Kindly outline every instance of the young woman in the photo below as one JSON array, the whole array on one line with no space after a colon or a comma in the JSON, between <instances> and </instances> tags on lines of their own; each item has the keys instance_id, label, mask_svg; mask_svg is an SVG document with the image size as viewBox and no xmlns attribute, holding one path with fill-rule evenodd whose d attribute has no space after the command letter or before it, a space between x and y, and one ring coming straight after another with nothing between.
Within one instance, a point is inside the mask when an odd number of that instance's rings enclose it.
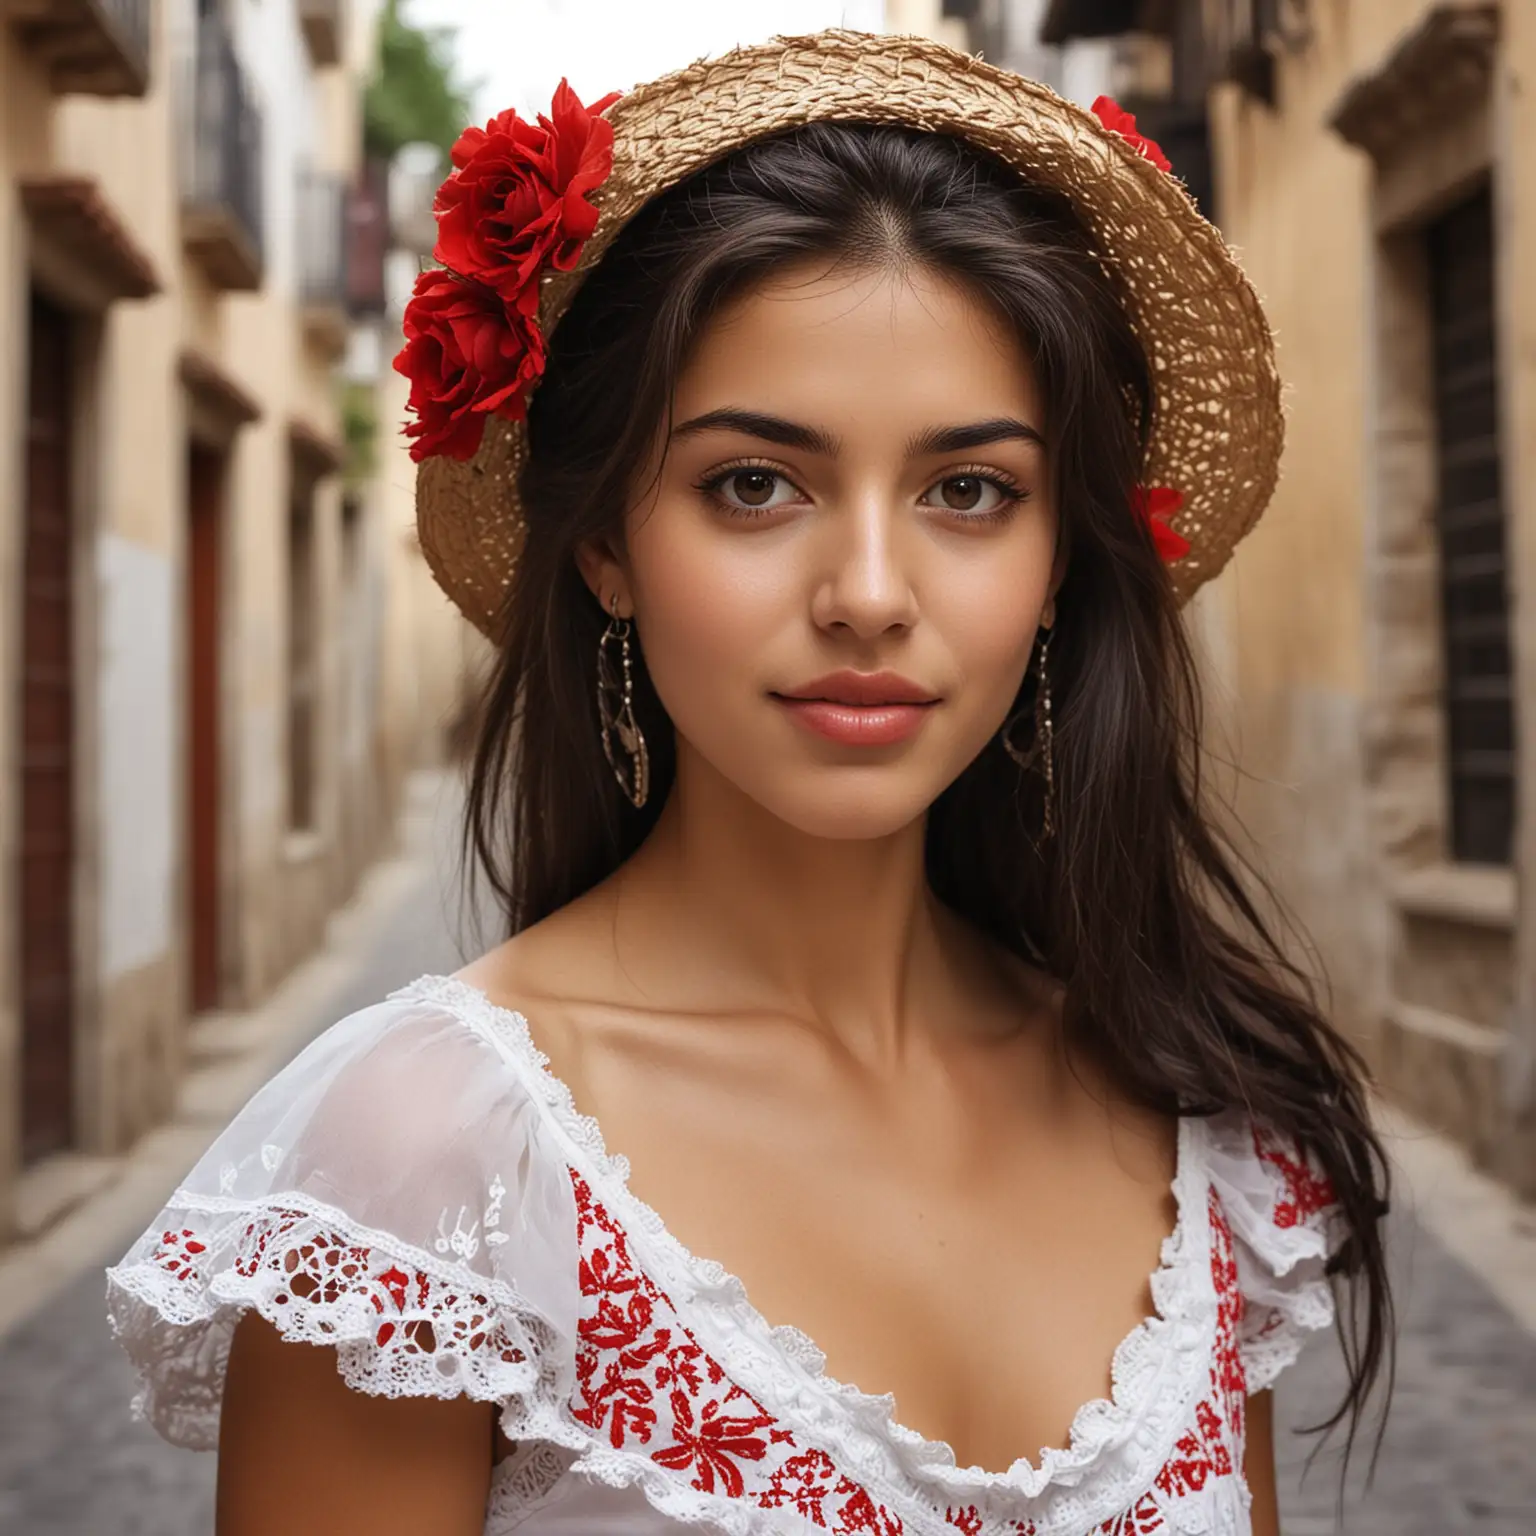
<instances>
[{"instance_id":1,"label":"young woman","mask_svg":"<svg viewBox=\"0 0 1536 1536\"><path fill-rule=\"evenodd\" d=\"M508 113L462 138L438 203L442 241L405 318L423 544L445 589L500 646L470 787L468 837L504 902L510 937L453 978L425 978L324 1033L240 1114L111 1278L114 1322L147 1380L146 1412L172 1439L219 1448L221 1536L657 1532L1033 1533L1276 1532L1269 1386L1346 1285L1352 1422L1389 1348L1381 1166L1356 1062L1280 954L1199 797L1195 679L1177 610L1264 508L1282 435L1270 339L1253 294L1154 146L1109 102L1094 117L1015 77L922 41L830 33L741 51L587 109L564 87L536 125Z\"/></svg>"}]
</instances>

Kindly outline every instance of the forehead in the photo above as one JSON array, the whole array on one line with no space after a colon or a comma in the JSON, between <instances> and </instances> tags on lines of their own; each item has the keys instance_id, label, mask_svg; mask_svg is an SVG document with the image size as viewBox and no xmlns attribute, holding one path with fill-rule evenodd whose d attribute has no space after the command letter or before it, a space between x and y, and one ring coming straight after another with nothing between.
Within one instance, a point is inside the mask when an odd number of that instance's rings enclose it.
<instances>
[{"instance_id":1,"label":"forehead","mask_svg":"<svg viewBox=\"0 0 1536 1536\"><path fill-rule=\"evenodd\" d=\"M788 269L736 299L716 316L696 346L676 385L673 413L681 420L724 405L747 406L816 425L875 432L885 425L905 435L914 425L1011 415L1041 426L1042 407L1032 366L1006 321L957 282L919 267L849 270L821 263Z\"/></svg>"}]
</instances>

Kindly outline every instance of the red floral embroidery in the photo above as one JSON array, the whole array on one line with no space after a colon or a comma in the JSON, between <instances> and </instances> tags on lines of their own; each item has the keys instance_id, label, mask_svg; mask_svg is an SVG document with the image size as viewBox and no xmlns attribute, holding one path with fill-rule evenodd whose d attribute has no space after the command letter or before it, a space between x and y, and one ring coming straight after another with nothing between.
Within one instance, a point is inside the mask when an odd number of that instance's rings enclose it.
<instances>
[{"instance_id":1,"label":"red floral embroidery","mask_svg":"<svg viewBox=\"0 0 1536 1536\"><path fill-rule=\"evenodd\" d=\"M839 1471L825 1451L804 1445L748 1392L733 1382L681 1322L669 1298L634 1262L624 1230L594 1197L587 1181L573 1169L571 1176L576 1196L580 1286L586 1306L579 1324L573 1416L617 1450L643 1448L656 1464L689 1476L690 1485L702 1493L747 1500L765 1509L791 1509L821 1528L841 1535L902 1536L903 1521L877 1502L862 1485Z\"/></svg>"},{"instance_id":2,"label":"red floral embroidery","mask_svg":"<svg viewBox=\"0 0 1536 1536\"><path fill-rule=\"evenodd\" d=\"M1135 116L1125 111L1108 95L1100 95L1093 103L1091 109L1104 126L1124 139L1144 158L1148 159L1163 172L1171 172L1171 164L1157 142L1137 132Z\"/></svg>"},{"instance_id":3,"label":"red floral embroidery","mask_svg":"<svg viewBox=\"0 0 1536 1536\"><path fill-rule=\"evenodd\" d=\"M1131 1509L1103 1523L1097 1530L1103 1536L1152 1536L1167 1529L1164 1505L1154 1494L1149 1493L1141 1497Z\"/></svg>"},{"instance_id":4,"label":"red floral embroidery","mask_svg":"<svg viewBox=\"0 0 1536 1536\"><path fill-rule=\"evenodd\" d=\"M738 1459L761 1460L768 1450L768 1441L758 1432L773 1426L775 1420L768 1414L731 1415L723 1411L720 1398L707 1398L696 1425L693 1405L694 1399L686 1389L674 1388L670 1396L673 1424L673 1444L652 1454L658 1464L677 1470L694 1469L693 1485L705 1493L715 1493L717 1483L727 1496L740 1498L744 1491L744 1480L736 1463Z\"/></svg>"},{"instance_id":5,"label":"red floral embroidery","mask_svg":"<svg viewBox=\"0 0 1536 1536\"><path fill-rule=\"evenodd\" d=\"M1132 492L1132 505L1137 515L1147 524L1159 557L1166 563L1177 561L1189 553L1192 546L1189 540L1172 528L1168 519L1182 508L1184 501L1183 494L1174 488L1136 486Z\"/></svg>"},{"instance_id":6,"label":"red floral embroidery","mask_svg":"<svg viewBox=\"0 0 1536 1536\"><path fill-rule=\"evenodd\" d=\"M1224 1422L1230 1428L1239 1460L1245 1429L1247 1386L1240 1346L1240 1336L1246 1311L1245 1299L1241 1291L1231 1227L1216 1195L1212 1191L1209 1200L1212 1235L1212 1276L1218 1304L1216 1334L1211 1371L1211 1385Z\"/></svg>"},{"instance_id":7,"label":"red floral embroidery","mask_svg":"<svg viewBox=\"0 0 1536 1536\"><path fill-rule=\"evenodd\" d=\"M577 1384L572 1403L574 1417L617 1449L644 1451L656 1464L687 1475L691 1486L703 1493L746 1500L765 1510L787 1510L816 1528L848 1536L903 1536L903 1521L839 1468L825 1450L804 1444L752 1395L731 1380L683 1324L667 1295L636 1265L624 1230L595 1198L585 1178L570 1170L576 1196L584 1313L578 1325ZM1230 1226L1213 1191L1208 1199L1212 1280L1218 1303L1208 1393L1199 1401L1153 1484L1129 1509L1102 1524L1095 1536L1160 1536L1172 1528L1181 1503L1206 1493L1213 1482L1239 1474L1247 1387L1237 1339L1244 1312ZM962 1536L1036 1536L1033 1521L1012 1519L989 1523L974 1505L948 1507L942 1518Z\"/></svg>"},{"instance_id":8,"label":"red floral embroidery","mask_svg":"<svg viewBox=\"0 0 1536 1536\"><path fill-rule=\"evenodd\" d=\"M975 1505L962 1508L951 1507L946 1512L946 1523L956 1527L967 1536L979 1536L984 1529L984 1522ZM1033 1521L1016 1521L1010 1520L995 1528L998 1536L1036 1536L1036 1527Z\"/></svg>"},{"instance_id":9,"label":"red floral embroidery","mask_svg":"<svg viewBox=\"0 0 1536 1536\"><path fill-rule=\"evenodd\" d=\"M596 1199L583 1176L571 1169L576 1201L582 1315L579 1320L572 1416L613 1448L643 1455L709 1496L744 1500L765 1511L789 1511L813 1528L845 1536L904 1536L903 1520L817 1446L809 1445L728 1375L686 1327L669 1298L636 1263L625 1232ZM248 1223L231 1261L237 1274L278 1278L272 1304L292 1310L363 1296L378 1319L373 1341L383 1351L430 1355L447 1347L518 1363L526 1357L507 1339L490 1300L375 1254L296 1211L278 1209ZM1205 1508L1216 1484L1241 1474L1247 1387L1239 1340L1245 1315L1231 1228L1215 1192L1208 1195L1211 1279L1216 1298L1216 1323L1207 1391L1194 1406L1161 1469L1131 1507L1098 1526L1096 1536L1162 1536ZM1326 1204L1326 1184L1289 1153L1256 1139L1261 1157L1289 1174L1283 1208L1308 1214ZM206 1249L191 1227L163 1232L153 1260L177 1280L201 1280L192 1261ZM974 1504L944 1509L942 1519L961 1536L1036 1536L1030 1519L988 1520Z\"/></svg>"},{"instance_id":10,"label":"red floral embroidery","mask_svg":"<svg viewBox=\"0 0 1536 1536\"><path fill-rule=\"evenodd\" d=\"M836 1495L847 1481L840 1476L826 1452L813 1449L787 1459L771 1473L767 1490L758 1496L757 1502L766 1509L788 1509L819 1526L826 1526L826 1501Z\"/></svg>"},{"instance_id":11,"label":"red floral embroidery","mask_svg":"<svg viewBox=\"0 0 1536 1536\"><path fill-rule=\"evenodd\" d=\"M1260 1159L1279 1171L1285 1188L1276 1201L1273 1218L1276 1227L1286 1229L1305 1224L1337 1201L1336 1191L1327 1176L1314 1171L1299 1150L1273 1138L1268 1139L1256 1124L1253 1133L1255 1150Z\"/></svg>"},{"instance_id":12,"label":"red floral embroidery","mask_svg":"<svg viewBox=\"0 0 1536 1536\"><path fill-rule=\"evenodd\" d=\"M296 1210L277 1210L247 1224L231 1263L239 1276L250 1280L264 1273L281 1282L269 1299L274 1306L296 1312L305 1307L331 1307L346 1296L363 1296L380 1319L373 1342L429 1355L448 1345L471 1352L491 1351L506 1363L520 1363L526 1357L507 1337L490 1300L482 1295L457 1291L421 1271L408 1272L392 1263L376 1272L373 1251L334 1232L313 1232L311 1218ZM191 1229L165 1232L149 1259L178 1280L203 1282L189 1258L206 1250Z\"/></svg>"},{"instance_id":13,"label":"red floral embroidery","mask_svg":"<svg viewBox=\"0 0 1536 1536\"><path fill-rule=\"evenodd\" d=\"M160 1242L152 1252L150 1262L160 1266L175 1279L184 1283L202 1281L193 1259L205 1251L205 1245L196 1239L193 1230L184 1228L180 1231L167 1230L163 1232Z\"/></svg>"},{"instance_id":14,"label":"red floral embroidery","mask_svg":"<svg viewBox=\"0 0 1536 1536\"><path fill-rule=\"evenodd\" d=\"M1175 1443L1174 1449L1154 1480L1153 1488L1129 1510L1101 1524L1098 1536L1152 1536L1168 1529L1167 1515L1177 1502L1203 1492L1211 1480L1234 1476L1241 1462L1247 1389L1237 1340L1245 1303L1239 1288L1231 1229L1214 1191L1208 1196L1212 1278L1217 1300L1217 1318L1210 1374L1210 1393L1193 1407L1191 1424Z\"/></svg>"}]
</instances>

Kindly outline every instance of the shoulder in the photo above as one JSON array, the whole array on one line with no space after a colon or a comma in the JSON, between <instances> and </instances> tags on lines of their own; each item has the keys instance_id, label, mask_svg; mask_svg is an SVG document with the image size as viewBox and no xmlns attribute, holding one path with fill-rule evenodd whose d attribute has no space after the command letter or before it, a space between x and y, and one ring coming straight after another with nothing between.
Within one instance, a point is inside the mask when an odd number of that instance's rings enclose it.
<instances>
[{"instance_id":1,"label":"shoulder","mask_svg":"<svg viewBox=\"0 0 1536 1536\"><path fill-rule=\"evenodd\" d=\"M541 1095L537 1057L515 1019L451 978L426 978L334 1024L257 1093L209 1149L108 1279L111 1319L144 1381L143 1406L158 1429L185 1443L207 1444L216 1433L219 1393L235 1323L248 1309L260 1313L289 1340L333 1345L349 1385L383 1395L471 1396L505 1402L569 1374L579 1304L575 1197L567 1158Z\"/></svg>"},{"instance_id":2,"label":"shoulder","mask_svg":"<svg viewBox=\"0 0 1536 1536\"><path fill-rule=\"evenodd\" d=\"M606 881L458 970L450 983L461 998L468 993L501 1017L532 1021L538 1043L528 1042L533 1054L570 1092L578 1104L590 1099L589 1069L594 1051L600 1051L604 1022L647 1010L650 1001L621 957L618 944L619 917L613 887Z\"/></svg>"},{"instance_id":3,"label":"shoulder","mask_svg":"<svg viewBox=\"0 0 1536 1536\"><path fill-rule=\"evenodd\" d=\"M1312 1254L1327 1254L1333 1245L1338 1211L1333 1185L1313 1155L1293 1138L1243 1111L1230 1110L1202 1121L1207 1171L1228 1219L1239 1237L1268 1251L1278 1266Z\"/></svg>"},{"instance_id":4,"label":"shoulder","mask_svg":"<svg viewBox=\"0 0 1536 1536\"><path fill-rule=\"evenodd\" d=\"M518 1031L520 1022L454 978L428 976L340 1019L311 1042L259 1090L232 1121L186 1182L195 1189L216 1164L219 1194L242 1197L286 1184L303 1186L317 1176L359 1195L405 1165L417 1174L442 1178L476 1146L486 1152L512 1131L520 1141L531 1126L537 1058Z\"/></svg>"},{"instance_id":5,"label":"shoulder","mask_svg":"<svg viewBox=\"0 0 1536 1536\"><path fill-rule=\"evenodd\" d=\"M1342 1241L1344 1229L1332 1184L1313 1156L1293 1138L1242 1111L1232 1110L1199 1122L1205 1169L1220 1221L1228 1237L1243 1305L1239 1336L1248 1392L1263 1391L1298 1356L1308 1334L1330 1326L1336 1313L1328 1263Z\"/></svg>"}]
</instances>

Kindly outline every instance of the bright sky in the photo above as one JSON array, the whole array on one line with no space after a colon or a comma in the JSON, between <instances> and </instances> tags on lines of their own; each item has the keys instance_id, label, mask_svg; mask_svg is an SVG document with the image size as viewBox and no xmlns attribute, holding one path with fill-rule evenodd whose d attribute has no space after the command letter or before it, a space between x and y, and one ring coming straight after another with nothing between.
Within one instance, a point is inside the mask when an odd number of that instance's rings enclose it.
<instances>
[{"instance_id":1,"label":"bright sky","mask_svg":"<svg viewBox=\"0 0 1536 1536\"><path fill-rule=\"evenodd\" d=\"M882 31L883 0L407 0L406 14L419 25L446 25L457 29L461 77L478 83L474 102L477 122L510 105L529 116L546 107L562 75L584 100L647 80L700 57L779 34L805 33L839 25L867 31Z\"/></svg>"}]
</instances>

